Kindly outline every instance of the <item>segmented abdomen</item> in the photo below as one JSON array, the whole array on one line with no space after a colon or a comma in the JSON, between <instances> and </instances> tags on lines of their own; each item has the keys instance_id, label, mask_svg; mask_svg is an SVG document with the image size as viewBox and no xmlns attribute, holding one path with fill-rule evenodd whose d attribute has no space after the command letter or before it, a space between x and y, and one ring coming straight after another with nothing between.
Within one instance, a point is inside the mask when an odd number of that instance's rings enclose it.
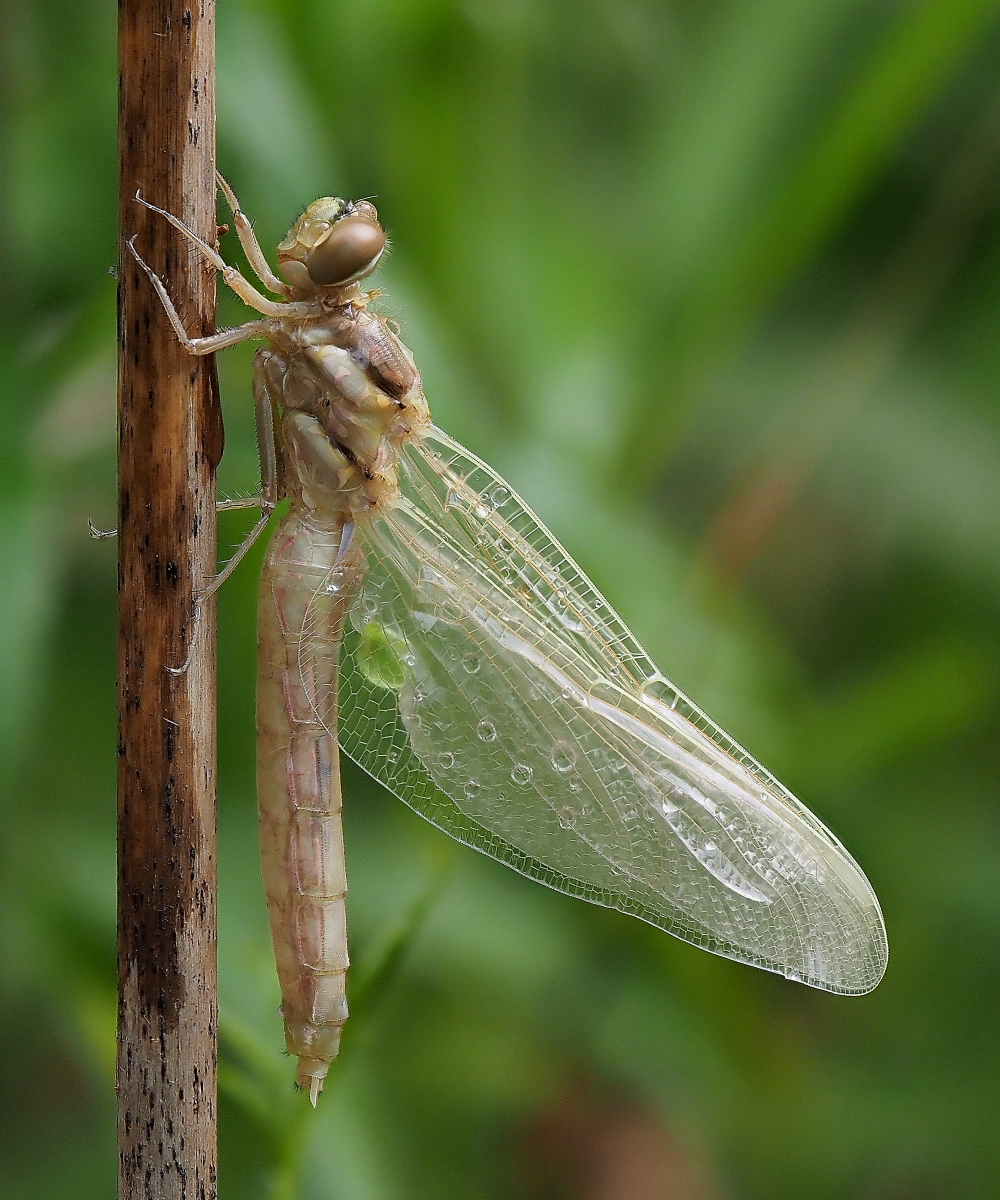
<instances>
[{"instance_id":1,"label":"segmented abdomen","mask_svg":"<svg viewBox=\"0 0 1000 1200\"><path fill-rule=\"evenodd\" d=\"M343 625L354 591L352 576L360 574L357 557L348 554L336 573L343 576L337 589L327 587L341 547L341 529L314 529L293 509L272 536L262 576L258 620L259 643L257 709L258 735L258 789L263 873L280 987L287 1049L299 1059L296 1084L309 1090L314 1105L331 1062L338 1052L342 1026L347 1018L345 983L348 960L345 901L347 888L341 814L342 804L335 713L326 714L327 728L318 719L309 700L317 681L301 678L298 653L303 638L324 643L317 670L335 674Z\"/></svg>"}]
</instances>

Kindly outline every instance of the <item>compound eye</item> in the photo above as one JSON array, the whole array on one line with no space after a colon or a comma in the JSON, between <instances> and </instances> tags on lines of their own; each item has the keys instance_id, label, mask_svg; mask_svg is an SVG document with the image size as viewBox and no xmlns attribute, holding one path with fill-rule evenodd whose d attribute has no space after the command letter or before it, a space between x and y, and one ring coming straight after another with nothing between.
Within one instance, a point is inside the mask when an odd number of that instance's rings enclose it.
<instances>
[{"instance_id":1,"label":"compound eye","mask_svg":"<svg viewBox=\"0 0 1000 1200\"><path fill-rule=\"evenodd\" d=\"M344 284L369 273L375 266L385 247L386 237L380 225L366 216L358 214L343 218L335 223L327 237L310 252L306 264L309 276L316 285L325 286Z\"/></svg>"}]
</instances>

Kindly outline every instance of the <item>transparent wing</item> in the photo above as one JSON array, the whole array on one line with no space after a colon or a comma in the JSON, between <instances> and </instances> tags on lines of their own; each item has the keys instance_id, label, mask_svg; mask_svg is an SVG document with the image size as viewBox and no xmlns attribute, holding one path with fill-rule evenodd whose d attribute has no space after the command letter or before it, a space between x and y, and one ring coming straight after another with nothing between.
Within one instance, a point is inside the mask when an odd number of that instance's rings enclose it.
<instances>
[{"instance_id":1,"label":"transparent wing","mask_svg":"<svg viewBox=\"0 0 1000 1200\"><path fill-rule=\"evenodd\" d=\"M345 752L397 796L447 833L553 888L639 917L699 946L836 993L864 993L876 986L886 967L887 945L879 905L863 873L833 835L779 783L664 679L605 600L513 491L493 470L437 429L403 455L400 504L357 529L367 562L366 581L345 634L339 674L339 740ZM330 688L314 696L318 714L336 730L338 698ZM327 652L319 639L303 643L303 676L325 677L307 658Z\"/></svg>"}]
</instances>

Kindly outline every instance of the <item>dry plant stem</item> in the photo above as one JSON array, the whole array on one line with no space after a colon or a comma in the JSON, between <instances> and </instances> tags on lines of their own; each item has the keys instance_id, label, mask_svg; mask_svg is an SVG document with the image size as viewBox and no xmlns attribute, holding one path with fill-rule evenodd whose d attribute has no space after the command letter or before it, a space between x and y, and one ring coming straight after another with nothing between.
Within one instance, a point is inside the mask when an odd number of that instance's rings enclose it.
<instances>
[{"instance_id":1,"label":"dry plant stem","mask_svg":"<svg viewBox=\"0 0 1000 1200\"><path fill-rule=\"evenodd\" d=\"M215 242L214 85L214 0L191 5L162 0L122 0L119 11L120 117L119 432L119 755L118 1068L119 1197L123 1200L210 1200L217 1195L216 1122L216 1055L215 648L214 601L203 602L197 638L192 646L197 595L211 582L215 565L215 469L222 452L222 428L211 358L194 358L179 344L150 280L124 246L133 236L154 270L170 278L184 325L198 336L213 332L216 272L177 230L134 200L137 192L178 215L210 244ZM190 657L182 675L167 669Z\"/></svg>"}]
</instances>

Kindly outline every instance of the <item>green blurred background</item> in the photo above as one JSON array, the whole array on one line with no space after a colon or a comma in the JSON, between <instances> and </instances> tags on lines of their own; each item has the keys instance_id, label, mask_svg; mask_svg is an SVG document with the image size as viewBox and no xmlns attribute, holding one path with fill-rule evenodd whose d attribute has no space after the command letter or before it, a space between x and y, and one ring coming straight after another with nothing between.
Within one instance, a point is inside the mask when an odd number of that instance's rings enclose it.
<instances>
[{"instance_id":1,"label":"green blurred background","mask_svg":"<svg viewBox=\"0 0 1000 1200\"><path fill-rule=\"evenodd\" d=\"M998 1196L1000 909L996 626L1000 577L1000 82L1000 3L961 0L219 0L218 158L269 248L317 194L374 196L395 248L381 276L439 422L508 475L599 584L668 674L826 819L867 870L884 905L892 953L886 982L867 999L834 998L704 954L631 920L549 892L454 844L350 769L346 777L354 1015L317 1114L290 1089L257 860L253 774L254 561L244 565L220 597L220 777L221 1197L264 1200L858 1198L896 1200ZM11 0L2 7L0 586L0 1198L108 1198L114 1190L115 546L88 540L86 520L114 524L115 11L110 3ZM255 485L248 348L220 362L229 443L219 482L229 492ZM222 543L238 541L246 515L222 518Z\"/></svg>"}]
</instances>

